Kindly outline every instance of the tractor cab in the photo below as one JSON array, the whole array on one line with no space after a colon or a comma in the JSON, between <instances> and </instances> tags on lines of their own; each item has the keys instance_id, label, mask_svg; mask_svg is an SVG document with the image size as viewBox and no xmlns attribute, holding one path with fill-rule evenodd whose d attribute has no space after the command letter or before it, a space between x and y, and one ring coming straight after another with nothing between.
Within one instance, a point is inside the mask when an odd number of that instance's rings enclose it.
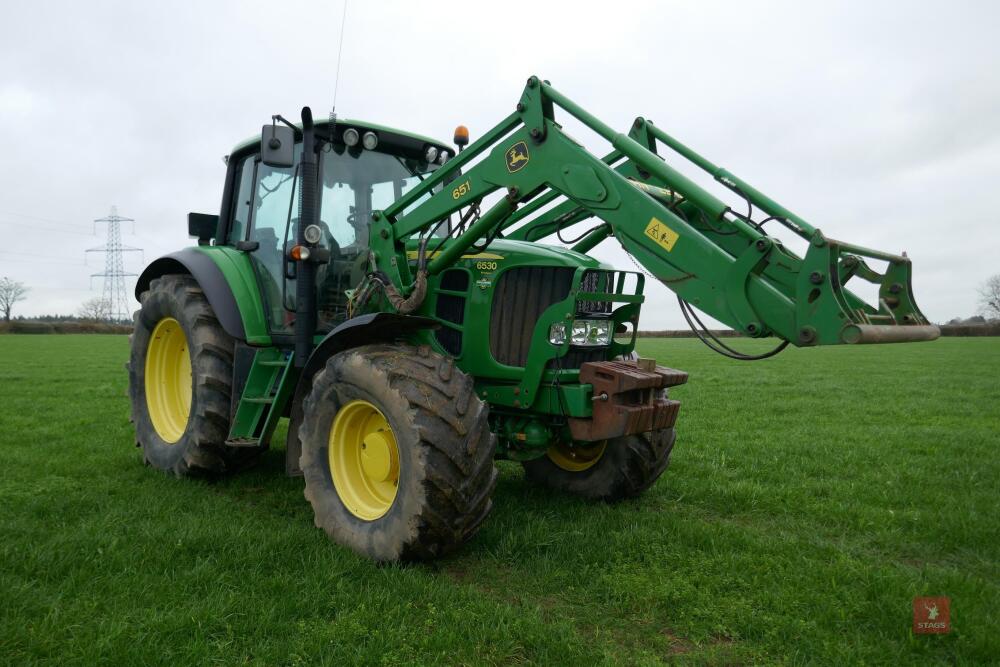
<instances>
[{"instance_id":1,"label":"tractor cab","mask_svg":"<svg viewBox=\"0 0 1000 667\"><path fill-rule=\"evenodd\" d=\"M325 333L348 318L347 292L359 283L370 269L368 238L372 211L391 205L443 164L455 151L440 142L356 120L316 124L316 163L318 171L319 239L314 245L329 254L329 260L317 265L315 276L317 291L317 333ZM290 253L296 245L300 180L295 176L302 150L301 131L298 127L281 127L280 138L291 143L290 149L276 159L268 144L273 139L271 126L265 126L262 141L250 140L237 147L229 159L231 188L229 200L224 202L218 244L231 246L250 255L263 301L268 327L272 334L291 334L296 313L296 262Z\"/></svg>"}]
</instances>

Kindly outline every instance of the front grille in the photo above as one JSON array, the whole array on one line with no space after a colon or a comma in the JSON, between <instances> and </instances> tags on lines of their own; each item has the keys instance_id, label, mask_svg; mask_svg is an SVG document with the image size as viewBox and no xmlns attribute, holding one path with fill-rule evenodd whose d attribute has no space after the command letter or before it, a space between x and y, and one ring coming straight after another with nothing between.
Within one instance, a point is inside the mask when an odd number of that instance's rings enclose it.
<instances>
[{"instance_id":1,"label":"front grille","mask_svg":"<svg viewBox=\"0 0 1000 667\"><path fill-rule=\"evenodd\" d=\"M516 267L503 273L496 284L491 314L490 349L495 360L503 364L520 367L526 364L535 325L542 312L551 305L566 298L572 286L574 269L566 267Z\"/></svg>"},{"instance_id":2,"label":"front grille","mask_svg":"<svg viewBox=\"0 0 1000 667\"><path fill-rule=\"evenodd\" d=\"M459 325L464 324L465 298L455 295L440 293L437 297L436 316L441 319Z\"/></svg>"},{"instance_id":3,"label":"front grille","mask_svg":"<svg viewBox=\"0 0 1000 667\"><path fill-rule=\"evenodd\" d=\"M575 348L571 347L563 357L550 360L546 367L552 369L577 369L581 367L583 363L595 361L605 361L607 348L603 347L583 347Z\"/></svg>"},{"instance_id":4,"label":"front grille","mask_svg":"<svg viewBox=\"0 0 1000 667\"><path fill-rule=\"evenodd\" d=\"M589 270L584 273L579 291L594 293L612 293L614 286L614 272L598 270ZM610 314L612 310L612 301L577 301L577 313L598 314Z\"/></svg>"},{"instance_id":5,"label":"front grille","mask_svg":"<svg viewBox=\"0 0 1000 667\"><path fill-rule=\"evenodd\" d=\"M468 290L470 273L463 269L448 269L441 274L440 285L441 289L464 292Z\"/></svg>"},{"instance_id":6,"label":"front grille","mask_svg":"<svg viewBox=\"0 0 1000 667\"><path fill-rule=\"evenodd\" d=\"M439 319L458 325L463 325L466 300L465 296L442 293L438 293L435 314ZM462 330L457 329L446 326L440 326L435 333L437 340L446 351L453 356L459 356L462 350L463 334ZM459 269L450 269L442 273L440 284L441 288L451 290L464 292L468 290L469 276L467 271Z\"/></svg>"},{"instance_id":7,"label":"front grille","mask_svg":"<svg viewBox=\"0 0 1000 667\"><path fill-rule=\"evenodd\" d=\"M491 354L498 363L522 368L527 362L535 326L542 313L551 305L565 299L573 286L574 269L566 267L517 267L503 273L496 284L491 314L490 343ZM606 352L604 348L571 348L564 357L550 361L548 367L552 368L575 369L587 361L604 360ZM582 291L609 292L613 273L604 271L589 271L585 273ZM611 302L577 302L577 313L611 313Z\"/></svg>"}]
</instances>

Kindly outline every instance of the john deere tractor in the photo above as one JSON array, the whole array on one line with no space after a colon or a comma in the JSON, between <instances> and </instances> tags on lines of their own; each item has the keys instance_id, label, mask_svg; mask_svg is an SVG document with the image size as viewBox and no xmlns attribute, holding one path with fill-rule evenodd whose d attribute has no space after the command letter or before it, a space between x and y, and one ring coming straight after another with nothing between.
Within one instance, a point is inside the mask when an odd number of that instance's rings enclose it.
<instances>
[{"instance_id":1,"label":"john deere tractor","mask_svg":"<svg viewBox=\"0 0 1000 667\"><path fill-rule=\"evenodd\" d=\"M317 123L305 107L299 124L274 115L256 139L237 146L229 157L220 215L189 214L189 231L199 244L153 261L140 276L129 372L135 437L148 465L183 476L228 474L249 465L267 449L279 419L289 417L285 464L289 474L301 474L318 525L334 540L376 561L435 558L470 539L490 512L498 458L519 461L530 481L589 498L611 501L638 496L668 468L679 404L666 394L688 375L634 356L634 345L647 275L676 292L683 312L706 343L729 357L751 359L703 329L695 308L751 338L771 337L782 347L932 340L939 335L913 302L910 259L834 240L733 174L716 166L642 117L624 133L616 132L537 77L531 77L512 114L470 145L461 126L451 144L367 122L332 118ZM608 154L597 157L563 131L556 112L574 117L610 144ZM608 238L616 239L643 271L619 271L587 254ZM680 161L710 173L733 207L677 170ZM805 239L808 249L800 258L768 231L780 226ZM877 303L869 304L844 287L852 279L878 285Z\"/></svg>"}]
</instances>

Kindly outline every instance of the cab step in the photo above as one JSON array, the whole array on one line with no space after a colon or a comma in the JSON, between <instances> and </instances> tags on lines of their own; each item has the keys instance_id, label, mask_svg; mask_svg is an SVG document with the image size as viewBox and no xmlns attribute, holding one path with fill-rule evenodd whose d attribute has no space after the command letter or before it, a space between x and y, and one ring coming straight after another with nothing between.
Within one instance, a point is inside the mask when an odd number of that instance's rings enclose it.
<instances>
[{"instance_id":1,"label":"cab step","mask_svg":"<svg viewBox=\"0 0 1000 667\"><path fill-rule=\"evenodd\" d=\"M234 439L227 439L225 443L228 447L245 448L255 448L260 446L260 438L236 438Z\"/></svg>"},{"instance_id":2,"label":"cab step","mask_svg":"<svg viewBox=\"0 0 1000 667\"><path fill-rule=\"evenodd\" d=\"M256 349L238 404L235 409L226 445L232 447L266 447L274 428L294 385L292 359L292 352L271 347Z\"/></svg>"}]
</instances>

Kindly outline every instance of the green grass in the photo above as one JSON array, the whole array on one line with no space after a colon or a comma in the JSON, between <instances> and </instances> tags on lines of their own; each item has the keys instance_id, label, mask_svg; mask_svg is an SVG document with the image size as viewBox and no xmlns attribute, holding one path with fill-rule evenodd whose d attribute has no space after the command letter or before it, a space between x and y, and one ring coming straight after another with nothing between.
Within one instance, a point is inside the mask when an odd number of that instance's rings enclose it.
<instances>
[{"instance_id":1,"label":"green grass","mask_svg":"<svg viewBox=\"0 0 1000 667\"><path fill-rule=\"evenodd\" d=\"M332 664L467 663L609 664L854 663L921 664L994 662L1000 658L1000 523L996 494L1000 485L1000 339L944 339L931 344L791 350L770 361L749 364L717 358L693 340L643 340L639 351L691 373L691 382L674 393L683 403L672 467L642 499L609 507L526 486L519 466L503 463L493 514L479 535L456 555L428 565L377 567L330 543L314 524L298 480L283 477L283 444L268 453L260 468L216 483L174 479L142 466L128 423L124 336L1 336L0 346L0 662L15 664ZM915 595L951 596L953 633L941 636L911 635L911 601Z\"/></svg>"}]
</instances>

